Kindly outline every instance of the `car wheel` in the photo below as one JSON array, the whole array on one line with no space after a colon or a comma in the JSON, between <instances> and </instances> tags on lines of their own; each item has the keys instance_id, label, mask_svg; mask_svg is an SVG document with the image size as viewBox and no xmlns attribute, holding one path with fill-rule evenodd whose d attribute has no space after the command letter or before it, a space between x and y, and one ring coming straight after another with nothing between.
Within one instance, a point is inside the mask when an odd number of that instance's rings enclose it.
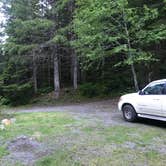
<instances>
[{"instance_id":1,"label":"car wheel","mask_svg":"<svg viewBox=\"0 0 166 166\"><path fill-rule=\"evenodd\" d=\"M137 115L134 109L131 105L125 105L122 109L123 112L123 116L125 120L129 122L133 122L136 121L137 117Z\"/></svg>"}]
</instances>

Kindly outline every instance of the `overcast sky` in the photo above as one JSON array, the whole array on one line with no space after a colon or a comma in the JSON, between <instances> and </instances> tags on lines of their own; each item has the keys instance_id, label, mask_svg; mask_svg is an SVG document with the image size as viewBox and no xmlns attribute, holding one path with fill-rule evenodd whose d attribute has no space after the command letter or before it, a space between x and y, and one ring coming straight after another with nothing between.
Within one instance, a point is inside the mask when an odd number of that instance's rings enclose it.
<instances>
[{"instance_id":1,"label":"overcast sky","mask_svg":"<svg viewBox=\"0 0 166 166\"><path fill-rule=\"evenodd\" d=\"M4 14L2 12L1 14L1 9L0 11L0 22L4 22L5 20ZM2 3L0 1L0 9L2 8Z\"/></svg>"},{"instance_id":2,"label":"overcast sky","mask_svg":"<svg viewBox=\"0 0 166 166\"><path fill-rule=\"evenodd\" d=\"M4 29L1 25L1 23L4 23L5 21L5 17L3 13L1 11L2 7L2 3L0 2L0 32L3 32L4 30ZM4 37L0 37L0 41L5 42L6 36L6 34Z\"/></svg>"}]
</instances>

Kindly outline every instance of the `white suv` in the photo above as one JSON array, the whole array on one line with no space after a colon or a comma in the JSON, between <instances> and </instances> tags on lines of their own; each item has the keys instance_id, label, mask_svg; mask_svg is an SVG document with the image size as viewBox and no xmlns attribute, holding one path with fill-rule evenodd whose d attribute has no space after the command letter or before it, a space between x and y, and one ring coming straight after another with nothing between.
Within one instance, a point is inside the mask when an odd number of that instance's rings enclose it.
<instances>
[{"instance_id":1,"label":"white suv","mask_svg":"<svg viewBox=\"0 0 166 166\"><path fill-rule=\"evenodd\" d=\"M154 81L149 84L142 90L137 93L128 94L121 97L118 104L118 108L123 112L123 115L124 119L130 122L132 122L136 120L138 116L139 117L153 119L164 121L166 121L166 79L164 79L162 80Z\"/></svg>"}]
</instances>

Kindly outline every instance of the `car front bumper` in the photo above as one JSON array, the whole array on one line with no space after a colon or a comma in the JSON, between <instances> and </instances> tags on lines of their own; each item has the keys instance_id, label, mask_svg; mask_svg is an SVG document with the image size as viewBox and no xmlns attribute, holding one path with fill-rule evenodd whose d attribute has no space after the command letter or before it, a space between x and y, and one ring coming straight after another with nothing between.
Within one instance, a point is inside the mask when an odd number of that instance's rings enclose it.
<instances>
[{"instance_id":1,"label":"car front bumper","mask_svg":"<svg viewBox=\"0 0 166 166\"><path fill-rule=\"evenodd\" d=\"M121 111L122 111L122 107L123 103L120 99L119 101L118 104L118 110Z\"/></svg>"}]
</instances>

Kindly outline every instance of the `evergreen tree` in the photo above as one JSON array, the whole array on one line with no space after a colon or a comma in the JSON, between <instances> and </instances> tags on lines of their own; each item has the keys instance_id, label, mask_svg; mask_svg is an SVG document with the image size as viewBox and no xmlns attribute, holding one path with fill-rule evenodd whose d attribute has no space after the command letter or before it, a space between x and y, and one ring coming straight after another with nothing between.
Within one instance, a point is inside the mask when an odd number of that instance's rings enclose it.
<instances>
[{"instance_id":1,"label":"evergreen tree","mask_svg":"<svg viewBox=\"0 0 166 166\"><path fill-rule=\"evenodd\" d=\"M12 0L10 3L11 7L6 11L9 17L6 27L6 31L8 38L4 46L4 52L7 62L6 67L4 70L4 88L10 86L14 85L21 86L24 84L29 84L29 87L33 82L35 92L37 92L37 71L36 56L38 56L34 53L40 49L40 45L50 40L54 26L53 22L47 19L41 18L40 10L38 7L38 1L30 1ZM32 73L31 75L31 71L33 71Z\"/></svg>"},{"instance_id":2,"label":"evergreen tree","mask_svg":"<svg viewBox=\"0 0 166 166\"><path fill-rule=\"evenodd\" d=\"M156 41L157 39L161 40L165 31L165 26L158 29L158 34L155 28L149 30L148 27L159 17L159 13L157 8L151 8L145 5L141 7L134 7L129 4L127 0L107 1L104 2L96 0L96 1L87 0L85 1L77 1L78 8L77 8L75 20L75 30L78 38L75 43L77 50L83 54L91 59L102 58L110 55L119 54L126 57L123 63L119 62L118 65L127 64L131 66L134 83L136 90L138 90L138 82L134 64L142 61L149 62L153 60L152 53L148 50L144 49L147 44L148 40ZM153 35L153 40L149 33L156 31ZM145 37L145 40L142 38Z\"/></svg>"},{"instance_id":3,"label":"evergreen tree","mask_svg":"<svg viewBox=\"0 0 166 166\"><path fill-rule=\"evenodd\" d=\"M166 0L155 1L151 0L105 0L104 2L101 0L11 0L0 0L3 5L1 10L6 16L6 25L1 28L2 36L6 33L7 37L5 43L1 41L0 52L0 77L1 95L6 99L5 102L10 103L19 104L18 101L29 99L42 88L54 89L56 99L59 97L61 88L72 85L74 89L78 89L78 82L97 82L98 85L88 84L88 90L100 89L103 93L110 88L118 90L127 87L131 87L129 70L131 70L135 88L138 91L138 86L153 79L157 79L161 77L165 77L166 68L165 67L165 43L166 31L165 20ZM25 99L21 98L22 94L26 94ZM123 85L119 84L123 80ZM106 88L96 88L101 86ZM81 64L81 70L79 67ZM5 33L3 31L5 28Z\"/></svg>"}]
</instances>

